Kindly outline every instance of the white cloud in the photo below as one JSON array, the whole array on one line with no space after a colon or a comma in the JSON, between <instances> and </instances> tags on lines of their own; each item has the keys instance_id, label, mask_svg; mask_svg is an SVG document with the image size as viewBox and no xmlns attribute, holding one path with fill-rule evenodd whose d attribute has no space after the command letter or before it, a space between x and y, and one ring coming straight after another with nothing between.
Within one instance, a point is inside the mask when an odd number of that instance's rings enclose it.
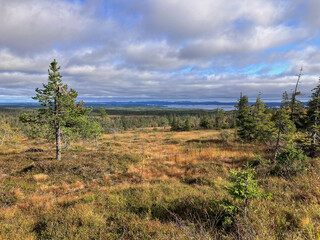
<instances>
[{"instance_id":1,"label":"white cloud","mask_svg":"<svg viewBox=\"0 0 320 240\"><path fill-rule=\"evenodd\" d=\"M76 4L67 3L60 0L55 1L45 0L31 0L27 1L15 0L5 1L7 0L1 0L0 5L0 33L0 45L9 46L7 48L31 51L54 46L56 44L66 41L76 41L80 33L85 30L90 23L90 19L82 9Z\"/></svg>"},{"instance_id":2,"label":"white cloud","mask_svg":"<svg viewBox=\"0 0 320 240\"><path fill-rule=\"evenodd\" d=\"M170 37L178 39L192 38L202 36L209 36L218 31L227 31L234 26L236 20L244 20L251 24L265 26L271 25L281 19L282 13L284 11L283 6L276 2L259 0L243 0L245 1L231 0L227 1L221 0L201 0L197 1L191 0L148 0L144 1L132 1L132 8L135 13L142 15L143 23L149 31L160 34L166 34Z\"/></svg>"},{"instance_id":3,"label":"white cloud","mask_svg":"<svg viewBox=\"0 0 320 240\"><path fill-rule=\"evenodd\" d=\"M62 67L61 72L66 82L79 91L80 95L92 98L114 97L188 99L223 97L237 97L240 91L255 97L260 90L266 96L280 97L283 90L290 90L295 83L296 69L302 64L308 77L304 79L300 88L309 92L313 87L320 70L320 60L319 47L314 43L319 32L320 23L318 15L320 4L313 0L273 0L269 1L259 0L132 0L128 1L118 0L104 1L94 0L83 3L79 1L21 0L0 0L0 83L2 88L0 95L32 96L34 87L41 87L41 83L47 80L46 72L51 61L55 58ZM264 75L273 65L283 61L290 64L286 73L272 76ZM240 69L261 64L266 64L257 76L249 75Z\"/></svg>"}]
</instances>

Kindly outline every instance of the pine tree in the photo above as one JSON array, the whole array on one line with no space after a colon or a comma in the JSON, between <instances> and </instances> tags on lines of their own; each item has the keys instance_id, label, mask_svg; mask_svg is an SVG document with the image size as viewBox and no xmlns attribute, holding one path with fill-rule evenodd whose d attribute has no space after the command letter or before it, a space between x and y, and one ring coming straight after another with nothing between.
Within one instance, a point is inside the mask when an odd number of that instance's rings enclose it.
<instances>
[{"instance_id":1,"label":"pine tree","mask_svg":"<svg viewBox=\"0 0 320 240\"><path fill-rule=\"evenodd\" d=\"M36 88L36 96L32 98L41 103L42 108L38 109L38 114L34 116L27 114L20 115L20 120L26 123L32 123L42 125L47 125L51 134L54 134L56 145L56 159L61 160L62 129L67 129L75 127L82 122L78 120L91 111L87 108L83 108L84 102L76 103L76 99L79 93L73 89L68 89L68 85L62 83L62 77L59 71L58 63L54 60L49 67L48 73L49 75L47 84L43 84L43 89Z\"/></svg>"}]
</instances>

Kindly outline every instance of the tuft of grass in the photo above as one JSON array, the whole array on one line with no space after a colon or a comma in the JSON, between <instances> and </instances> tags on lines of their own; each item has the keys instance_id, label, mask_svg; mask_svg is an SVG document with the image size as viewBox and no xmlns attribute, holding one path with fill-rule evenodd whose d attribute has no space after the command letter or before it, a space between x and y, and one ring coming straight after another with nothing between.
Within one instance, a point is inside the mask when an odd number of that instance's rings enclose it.
<instances>
[{"instance_id":1,"label":"tuft of grass","mask_svg":"<svg viewBox=\"0 0 320 240\"><path fill-rule=\"evenodd\" d=\"M38 181L43 181L47 180L49 176L45 174L40 174L42 173L33 175L33 177L36 181L40 182Z\"/></svg>"}]
</instances>

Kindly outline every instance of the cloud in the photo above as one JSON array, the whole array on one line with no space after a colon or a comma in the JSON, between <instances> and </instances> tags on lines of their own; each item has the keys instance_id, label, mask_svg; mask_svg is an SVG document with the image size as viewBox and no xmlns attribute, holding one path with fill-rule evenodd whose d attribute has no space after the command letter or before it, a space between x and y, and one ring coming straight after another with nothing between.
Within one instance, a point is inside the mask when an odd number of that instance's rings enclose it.
<instances>
[{"instance_id":1,"label":"cloud","mask_svg":"<svg viewBox=\"0 0 320 240\"><path fill-rule=\"evenodd\" d=\"M141 16L142 24L149 31L156 35L163 34L167 36L171 39L177 39L182 40L197 37L209 36L213 33L232 29L233 25L241 20L245 21L250 25L268 26L280 19L283 11L280 4L272 1L252 0L236 1L238 0L231 0L227 2L222 0L210 1L212 0L201 0L197 1L189 0L145 0L141 1L137 0L129 4L131 11L136 15Z\"/></svg>"},{"instance_id":2,"label":"cloud","mask_svg":"<svg viewBox=\"0 0 320 240\"><path fill-rule=\"evenodd\" d=\"M0 18L2 23L0 26L0 44L7 46L12 49L16 49L31 51L54 46L55 43L67 41L76 40L77 35L83 31L90 22L90 20L84 13L78 5L60 1L55 1L43 0L39 1L33 0L28 1L12 0L10 1L2 1L0 8Z\"/></svg>"},{"instance_id":3,"label":"cloud","mask_svg":"<svg viewBox=\"0 0 320 240\"><path fill-rule=\"evenodd\" d=\"M51 0L10 1L0 0L0 99L7 99L11 96L29 98L34 95L34 89L47 80L47 70L50 63L55 57L61 66L63 80L80 92L80 96L90 99L190 99L237 98L241 91L254 98L261 91L264 97L273 98L280 98L283 91L289 91L295 83L297 70L301 65L305 68L301 89L308 95L317 82L320 71L319 31L320 23L318 15L320 4L313 0L242 0L216 1L208 0L115 0L105 1L99 0L83 1Z\"/></svg>"}]
</instances>

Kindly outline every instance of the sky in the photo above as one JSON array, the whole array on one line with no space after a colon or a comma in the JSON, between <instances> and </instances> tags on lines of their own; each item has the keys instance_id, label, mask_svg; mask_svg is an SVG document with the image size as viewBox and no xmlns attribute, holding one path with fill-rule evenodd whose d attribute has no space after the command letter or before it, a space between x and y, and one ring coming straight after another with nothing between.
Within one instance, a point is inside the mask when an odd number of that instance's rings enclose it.
<instances>
[{"instance_id":1,"label":"sky","mask_svg":"<svg viewBox=\"0 0 320 240\"><path fill-rule=\"evenodd\" d=\"M235 101L241 92L254 100L260 93L263 100L280 100L284 91L290 92L294 89L299 69L303 66L303 74L299 89L302 93L302 98L309 98L312 89L319 83L320 69L320 0L149 0L0 0L0 102L32 101L31 97L35 95L35 89L48 80L48 66L55 58L61 67L60 71L64 82L79 92L79 98L88 101L111 101L172 100L206 101L210 100Z\"/></svg>"}]
</instances>

